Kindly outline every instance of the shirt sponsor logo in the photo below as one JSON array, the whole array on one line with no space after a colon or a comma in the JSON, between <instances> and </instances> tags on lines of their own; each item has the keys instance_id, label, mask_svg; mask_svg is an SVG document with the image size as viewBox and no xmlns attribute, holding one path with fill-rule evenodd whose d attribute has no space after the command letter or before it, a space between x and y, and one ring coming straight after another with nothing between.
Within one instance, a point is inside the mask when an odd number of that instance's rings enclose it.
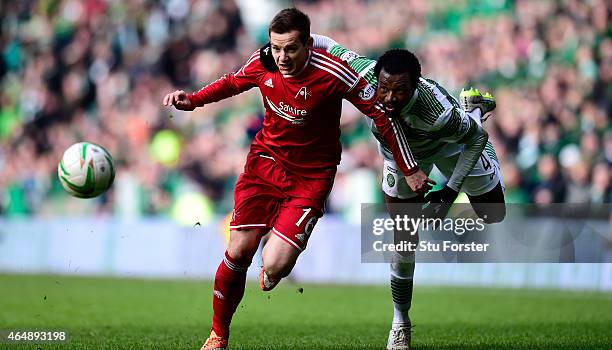
<instances>
[{"instance_id":1,"label":"shirt sponsor logo","mask_svg":"<svg viewBox=\"0 0 612 350\"><path fill-rule=\"evenodd\" d=\"M280 110L291 113L296 115L305 116L307 115L307 111L304 109L299 109L283 102L281 101L279 104Z\"/></svg>"},{"instance_id":2,"label":"shirt sponsor logo","mask_svg":"<svg viewBox=\"0 0 612 350\"><path fill-rule=\"evenodd\" d=\"M282 101L278 105L274 104L267 96L265 98L271 110L275 112L278 116L289 121L293 124L299 125L304 124L305 120L303 117L307 116L308 114L307 110L294 107Z\"/></svg>"},{"instance_id":3,"label":"shirt sponsor logo","mask_svg":"<svg viewBox=\"0 0 612 350\"><path fill-rule=\"evenodd\" d=\"M359 92L359 96L362 100L366 101L370 100L374 96L376 91L375 90L373 86L369 84L368 84Z\"/></svg>"}]
</instances>

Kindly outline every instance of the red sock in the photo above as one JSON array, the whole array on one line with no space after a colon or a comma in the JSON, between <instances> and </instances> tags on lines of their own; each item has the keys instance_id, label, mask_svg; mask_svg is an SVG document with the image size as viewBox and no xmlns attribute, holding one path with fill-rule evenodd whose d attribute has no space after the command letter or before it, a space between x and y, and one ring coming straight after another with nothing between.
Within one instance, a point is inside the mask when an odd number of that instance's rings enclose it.
<instances>
[{"instance_id":1,"label":"red sock","mask_svg":"<svg viewBox=\"0 0 612 350\"><path fill-rule=\"evenodd\" d=\"M247 269L251 262L240 262L230 257L226 250L224 259L220 264L216 273L214 285L213 300L213 309L214 311L212 324L212 328L218 336L225 338L229 338L229 329L232 317L244 294Z\"/></svg>"}]
</instances>

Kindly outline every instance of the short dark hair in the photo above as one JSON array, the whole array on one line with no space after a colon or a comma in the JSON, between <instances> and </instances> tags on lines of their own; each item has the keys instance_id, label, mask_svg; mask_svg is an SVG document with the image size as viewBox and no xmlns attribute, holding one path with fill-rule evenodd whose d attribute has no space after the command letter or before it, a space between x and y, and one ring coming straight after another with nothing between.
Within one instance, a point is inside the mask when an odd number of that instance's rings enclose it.
<instances>
[{"instance_id":1,"label":"short dark hair","mask_svg":"<svg viewBox=\"0 0 612 350\"><path fill-rule=\"evenodd\" d=\"M409 73L412 82L416 85L421 75L421 66L417 57L410 51L403 49L392 49L385 52L378 60L373 71L378 78L382 69L383 69L390 74L398 74Z\"/></svg>"},{"instance_id":2,"label":"short dark hair","mask_svg":"<svg viewBox=\"0 0 612 350\"><path fill-rule=\"evenodd\" d=\"M271 32L280 34L287 33L293 30L297 30L300 33L299 38L304 45L310 37L310 19L306 14L296 8L288 8L282 10L274 16L269 26L269 36Z\"/></svg>"}]
</instances>

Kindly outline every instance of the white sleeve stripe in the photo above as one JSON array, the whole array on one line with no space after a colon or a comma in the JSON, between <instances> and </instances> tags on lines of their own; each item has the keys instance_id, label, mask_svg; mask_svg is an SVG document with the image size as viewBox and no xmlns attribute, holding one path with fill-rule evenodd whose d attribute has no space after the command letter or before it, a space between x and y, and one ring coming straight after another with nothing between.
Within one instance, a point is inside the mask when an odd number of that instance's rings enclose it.
<instances>
[{"instance_id":1,"label":"white sleeve stripe","mask_svg":"<svg viewBox=\"0 0 612 350\"><path fill-rule=\"evenodd\" d=\"M407 165L411 168L417 165L413 157L411 152L406 138L401 127L395 119L389 118L395 134L396 134L400 148L403 153L402 154ZM377 102L374 107L383 112L385 112L384 108L383 108L381 103Z\"/></svg>"},{"instance_id":2,"label":"white sleeve stripe","mask_svg":"<svg viewBox=\"0 0 612 350\"><path fill-rule=\"evenodd\" d=\"M399 124L398 125L398 129L400 130L399 136L400 136L405 146L407 153L409 159L411 163L411 166L414 167L418 166L418 165L413 156L410 150L409 144L407 140L406 136L401 126L398 121L394 121Z\"/></svg>"},{"instance_id":3,"label":"white sleeve stripe","mask_svg":"<svg viewBox=\"0 0 612 350\"><path fill-rule=\"evenodd\" d=\"M360 80L356 80L353 84L349 89L348 92L351 92L355 87L359 85Z\"/></svg>"},{"instance_id":4,"label":"white sleeve stripe","mask_svg":"<svg viewBox=\"0 0 612 350\"><path fill-rule=\"evenodd\" d=\"M392 125L397 138L400 149L402 151L402 155L406 164L409 168L413 168L417 166L417 165L411 153L406 139L403 131L399 125L397 125L397 121L391 118L389 118Z\"/></svg>"},{"instance_id":5,"label":"white sleeve stripe","mask_svg":"<svg viewBox=\"0 0 612 350\"><path fill-rule=\"evenodd\" d=\"M357 79L358 78L352 77L338 69L327 61L321 60L315 57L312 57L312 61L324 65L333 70L344 77L345 79L349 81L353 84Z\"/></svg>"},{"instance_id":6,"label":"white sleeve stripe","mask_svg":"<svg viewBox=\"0 0 612 350\"><path fill-rule=\"evenodd\" d=\"M257 60L260 56L258 52L257 54L250 58L244 66L244 68L245 68L250 65L253 61Z\"/></svg>"},{"instance_id":7,"label":"white sleeve stripe","mask_svg":"<svg viewBox=\"0 0 612 350\"><path fill-rule=\"evenodd\" d=\"M347 75L353 79L357 79L358 75L350 69L341 63L338 62L322 54L313 51L313 54L319 58L329 62L331 64L336 67L340 70L347 74Z\"/></svg>"},{"instance_id":8,"label":"white sleeve stripe","mask_svg":"<svg viewBox=\"0 0 612 350\"><path fill-rule=\"evenodd\" d=\"M397 121L393 118L389 118L395 134L402 153L403 158L406 164L410 169L418 165L415 160L411 152L406 138L400 125L396 125ZM380 103L376 103L375 106L378 110L385 112Z\"/></svg>"},{"instance_id":9,"label":"white sleeve stripe","mask_svg":"<svg viewBox=\"0 0 612 350\"><path fill-rule=\"evenodd\" d=\"M406 152L406 145L401 141L403 141L400 136L400 132L398 132L397 127L393 121L392 119L388 119L393 127L393 132L395 133L395 137L397 140L397 145L398 143L400 150L401 155L402 153L402 158L404 159L404 163L409 167L407 168L412 168L412 163L410 163L410 158L406 157L408 152Z\"/></svg>"},{"instance_id":10,"label":"white sleeve stripe","mask_svg":"<svg viewBox=\"0 0 612 350\"><path fill-rule=\"evenodd\" d=\"M410 164L407 158L406 157L406 152L404 148L404 145L400 142L398 132L396 127L392 120L390 119L391 124L398 143L400 147L400 152L404 161L405 164L410 168L411 168Z\"/></svg>"},{"instance_id":11,"label":"white sleeve stripe","mask_svg":"<svg viewBox=\"0 0 612 350\"><path fill-rule=\"evenodd\" d=\"M253 62L259 58L259 52L258 52L254 54L249 59L245 65L239 70L239 74L241 71L243 75L244 74L244 70Z\"/></svg>"},{"instance_id":12,"label":"white sleeve stripe","mask_svg":"<svg viewBox=\"0 0 612 350\"><path fill-rule=\"evenodd\" d=\"M346 84L350 87L352 87L353 84L352 84L347 81L342 77L333 71L325 67L319 65L313 62L311 62L312 65L316 67L326 71L335 76Z\"/></svg>"},{"instance_id":13,"label":"white sleeve stripe","mask_svg":"<svg viewBox=\"0 0 612 350\"><path fill-rule=\"evenodd\" d=\"M411 163L412 167L416 167L419 165L418 164L414 158L414 157L410 149L410 147L405 134L402 128L401 129L401 125L398 125L400 132L399 134L403 141L405 145L408 157Z\"/></svg>"},{"instance_id":14,"label":"white sleeve stripe","mask_svg":"<svg viewBox=\"0 0 612 350\"><path fill-rule=\"evenodd\" d=\"M352 68L348 68L342 63L338 62L327 56L313 51L313 52L319 59L323 59L329 62L355 79L358 77L357 73L352 70Z\"/></svg>"},{"instance_id":15,"label":"white sleeve stripe","mask_svg":"<svg viewBox=\"0 0 612 350\"><path fill-rule=\"evenodd\" d=\"M260 51L258 50L256 50L249 58L247 61L249 61L257 55L260 55Z\"/></svg>"}]
</instances>

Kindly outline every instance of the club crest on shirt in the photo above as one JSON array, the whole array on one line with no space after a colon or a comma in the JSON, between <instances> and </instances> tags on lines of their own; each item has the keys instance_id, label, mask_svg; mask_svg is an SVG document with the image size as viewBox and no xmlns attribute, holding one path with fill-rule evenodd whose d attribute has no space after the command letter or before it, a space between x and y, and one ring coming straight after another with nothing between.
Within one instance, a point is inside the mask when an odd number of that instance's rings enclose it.
<instances>
[{"instance_id":1,"label":"club crest on shirt","mask_svg":"<svg viewBox=\"0 0 612 350\"><path fill-rule=\"evenodd\" d=\"M395 178L392 174L388 174L387 177L387 183L389 187L394 187L395 183Z\"/></svg>"},{"instance_id":2,"label":"club crest on shirt","mask_svg":"<svg viewBox=\"0 0 612 350\"><path fill-rule=\"evenodd\" d=\"M375 90L373 86L369 84L368 84L359 92L359 96L362 100L367 101L371 99L375 94L376 91Z\"/></svg>"},{"instance_id":3,"label":"club crest on shirt","mask_svg":"<svg viewBox=\"0 0 612 350\"><path fill-rule=\"evenodd\" d=\"M295 96L296 99L300 96L304 98L304 100L307 100L308 97L312 95L312 92L308 90L306 86L302 87L301 87L297 94Z\"/></svg>"}]
</instances>

